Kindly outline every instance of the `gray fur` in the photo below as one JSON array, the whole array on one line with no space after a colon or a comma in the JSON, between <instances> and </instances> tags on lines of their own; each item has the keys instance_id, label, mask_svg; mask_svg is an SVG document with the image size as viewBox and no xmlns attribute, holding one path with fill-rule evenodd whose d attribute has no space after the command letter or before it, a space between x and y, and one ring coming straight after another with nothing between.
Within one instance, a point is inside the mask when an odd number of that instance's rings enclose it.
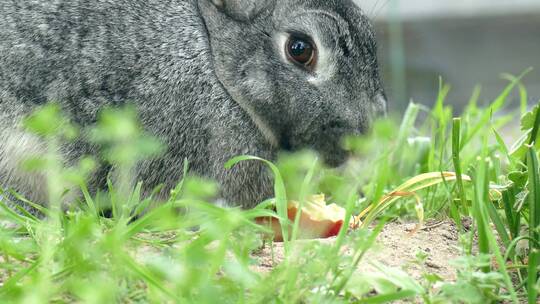
<instances>
[{"instance_id":1,"label":"gray fur","mask_svg":"<svg viewBox=\"0 0 540 304\"><path fill-rule=\"evenodd\" d=\"M13 187L32 199L44 200L43 177L22 172L15 164L21 157L39 151L42 143L21 131L20 119L41 104L57 100L74 122L84 126L95 122L98 111L104 106L118 106L129 102L136 105L145 128L169 146L162 157L141 163L137 169L137 178L151 187L163 182L168 190L181 178L183 159L188 158L192 173L215 179L222 185L221 197L231 204L249 207L272 195L272 180L263 166L255 162L245 162L229 171L222 165L233 156L248 154L274 160L279 149L315 148L330 164L340 164L347 154L339 148L339 139L345 134L366 132L373 117L385 111L384 94L379 80L374 33L368 20L350 0L19 0L0 0L0 185ZM299 32L312 37L317 42L321 57L314 73L310 73L288 62L283 56L281 42L288 32ZM78 143L64 147L66 162L96 151L91 144ZM93 188L101 187L107 170L105 166L92 179Z\"/></svg>"}]
</instances>

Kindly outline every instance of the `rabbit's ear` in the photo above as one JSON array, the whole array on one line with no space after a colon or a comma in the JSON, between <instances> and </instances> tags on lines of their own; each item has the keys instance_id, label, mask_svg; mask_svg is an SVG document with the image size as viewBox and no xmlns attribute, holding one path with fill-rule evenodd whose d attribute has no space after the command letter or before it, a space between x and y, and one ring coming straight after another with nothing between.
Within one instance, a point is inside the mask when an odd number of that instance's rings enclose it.
<instances>
[{"instance_id":1,"label":"rabbit's ear","mask_svg":"<svg viewBox=\"0 0 540 304\"><path fill-rule=\"evenodd\" d=\"M222 12L226 14L230 17L239 21L247 21L251 20L267 8L273 5L274 0L211 0L212 3Z\"/></svg>"}]
</instances>

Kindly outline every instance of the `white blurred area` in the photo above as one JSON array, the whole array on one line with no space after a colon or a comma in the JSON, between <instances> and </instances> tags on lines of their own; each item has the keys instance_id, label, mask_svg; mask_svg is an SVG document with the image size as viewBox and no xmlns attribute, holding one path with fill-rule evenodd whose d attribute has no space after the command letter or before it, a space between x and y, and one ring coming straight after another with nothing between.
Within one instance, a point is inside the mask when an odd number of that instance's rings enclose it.
<instances>
[{"instance_id":1,"label":"white blurred area","mask_svg":"<svg viewBox=\"0 0 540 304\"><path fill-rule=\"evenodd\" d=\"M540 11L540 0L442 0L403 0L399 1L393 0L355 0L361 8L372 17L379 19L384 19L388 18L390 9L394 6L403 19L426 18L457 16L465 17L470 16L512 14L536 11Z\"/></svg>"},{"instance_id":2,"label":"white blurred area","mask_svg":"<svg viewBox=\"0 0 540 304\"><path fill-rule=\"evenodd\" d=\"M481 103L488 103L498 96L508 82L500 78L502 73L517 75L529 68L534 68L523 80L529 92L528 96L529 106L540 102L540 0L354 0L374 21L378 37L380 58L385 86L390 102L390 108L397 112L402 111L410 100L428 105L432 105L437 96L440 78L453 87L446 102L455 106L457 112L467 103L477 84L482 87ZM514 106L518 104L519 94L514 94L510 99Z\"/></svg>"}]
</instances>

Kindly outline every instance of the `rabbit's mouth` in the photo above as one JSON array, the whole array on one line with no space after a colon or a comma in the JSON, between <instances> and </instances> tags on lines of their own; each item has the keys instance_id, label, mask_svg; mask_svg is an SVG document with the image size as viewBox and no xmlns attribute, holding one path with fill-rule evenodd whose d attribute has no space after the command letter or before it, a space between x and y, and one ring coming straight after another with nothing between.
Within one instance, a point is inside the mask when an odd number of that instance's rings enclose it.
<instances>
[{"instance_id":1,"label":"rabbit's mouth","mask_svg":"<svg viewBox=\"0 0 540 304\"><path fill-rule=\"evenodd\" d=\"M283 135L280 138L280 149L284 151L292 152L294 151L292 143L289 135L285 134L281 134Z\"/></svg>"},{"instance_id":2,"label":"rabbit's mouth","mask_svg":"<svg viewBox=\"0 0 540 304\"><path fill-rule=\"evenodd\" d=\"M292 136L287 132L283 132L280 137L279 147L282 151L293 152L303 149L310 149L316 151L321 156L325 163L327 165L333 168L343 165L349 158L348 152L341 148L338 139L342 137L324 138L321 136L317 137L317 141L309 144L300 144L293 139L297 138Z\"/></svg>"},{"instance_id":3,"label":"rabbit's mouth","mask_svg":"<svg viewBox=\"0 0 540 304\"><path fill-rule=\"evenodd\" d=\"M327 147L327 149L321 150L319 152L323 158L326 165L331 166L329 167L335 168L339 167L345 163L349 158L349 153L338 145L334 145L333 147Z\"/></svg>"},{"instance_id":4,"label":"rabbit's mouth","mask_svg":"<svg viewBox=\"0 0 540 304\"><path fill-rule=\"evenodd\" d=\"M329 155L324 158L326 164L331 167L336 168L341 166L346 163L349 158L349 153L348 153L344 150L339 149L341 150L336 152L338 153L333 153Z\"/></svg>"}]
</instances>

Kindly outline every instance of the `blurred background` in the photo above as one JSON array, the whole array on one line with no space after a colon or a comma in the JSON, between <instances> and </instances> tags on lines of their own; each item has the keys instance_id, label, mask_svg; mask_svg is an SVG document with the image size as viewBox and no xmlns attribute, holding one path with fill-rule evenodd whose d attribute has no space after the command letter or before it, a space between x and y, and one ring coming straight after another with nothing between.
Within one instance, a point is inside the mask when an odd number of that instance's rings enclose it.
<instances>
[{"instance_id":1,"label":"blurred background","mask_svg":"<svg viewBox=\"0 0 540 304\"><path fill-rule=\"evenodd\" d=\"M415 102L430 105L436 100L440 77L452 87L446 103L453 104L457 114L469 100L477 84L482 88L480 102L485 103L492 101L504 88L508 82L501 78L502 72L518 75L531 66L535 69L523 79L529 93L529 105L536 104L540 99L540 0L448 0L444 1L424 0L355 0L374 21L377 31L381 64L391 111L402 111L411 99ZM512 98L513 104L518 105L519 95L515 94Z\"/></svg>"}]
</instances>

